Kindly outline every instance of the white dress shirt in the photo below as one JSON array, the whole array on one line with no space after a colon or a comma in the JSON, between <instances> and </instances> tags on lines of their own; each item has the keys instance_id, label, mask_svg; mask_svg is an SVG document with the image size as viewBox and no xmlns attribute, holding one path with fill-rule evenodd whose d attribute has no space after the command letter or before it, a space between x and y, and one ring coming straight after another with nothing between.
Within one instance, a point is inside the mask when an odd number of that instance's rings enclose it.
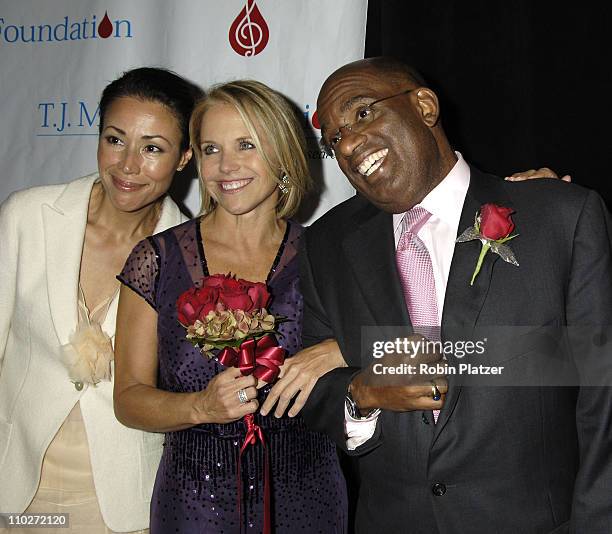
<instances>
[{"instance_id":1,"label":"white dress shirt","mask_svg":"<svg viewBox=\"0 0 612 534\"><path fill-rule=\"evenodd\" d=\"M441 324L446 289L459 223L464 202L470 182L470 172L469 167L460 153L456 152L458 160L449 173L423 200L419 205L432 214L425 224L419 229L418 235L428 250L431 258L434 275L439 320ZM366 419L355 419L351 417L345 407L345 433L347 440L347 448L352 451L367 441L374 433L380 411L376 411L372 416ZM396 249L402 233L402 222L405 213L393 214L393 222Z\"/></svg>"}]
</instances>

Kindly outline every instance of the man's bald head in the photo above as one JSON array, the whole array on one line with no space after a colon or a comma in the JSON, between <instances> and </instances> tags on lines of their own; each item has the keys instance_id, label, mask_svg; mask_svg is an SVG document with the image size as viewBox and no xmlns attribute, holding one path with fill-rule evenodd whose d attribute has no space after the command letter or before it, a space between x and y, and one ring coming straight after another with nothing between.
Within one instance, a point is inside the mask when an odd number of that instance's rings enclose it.
<instances>
[{"instance_id":1,"label":"man's bald head","mask_svg":"<svg viewBox=\"0 0 612 534\"><path fill-rule=\"evenodd\" d=\"M320 91L323 92L327 84L332 81L351 72L368 71L373 72L377 74L386 81L398 88L407 87L429 87L423 76L414 68L392 57L386 56L380 56L355 61L342 66L331 74L324 83Z\"/></svg>"}]
</instances>

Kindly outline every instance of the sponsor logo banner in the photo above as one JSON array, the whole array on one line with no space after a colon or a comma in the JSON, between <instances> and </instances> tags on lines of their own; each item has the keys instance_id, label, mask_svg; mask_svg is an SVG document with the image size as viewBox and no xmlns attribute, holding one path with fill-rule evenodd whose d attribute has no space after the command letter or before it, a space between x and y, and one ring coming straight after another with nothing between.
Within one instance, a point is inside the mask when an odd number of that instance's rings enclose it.
<instances>
[{"instance_id":1,"label":"sponsor logo banner","mask_svg":"<svg viewBox=\"0 0 612 534\"><path fill-rule=\"evenodd\" d=\"M161 0L94 0L42 2L38 0L21 0L17 2L5 2L0 9L0 70L0 90L5 97L0 102L0 156L3 162L3 179L0 183L0 203L13 191L36 185L65 182L96 170L96 146L100 118L98 106L101 90L125 70L145 65L166 67L205 87L231 79L248 78L260 80L288 96L304 116L303 125L308 142L307 154L313 176L322 194L307 210L303 220L308 223L355 192L332 159L320 147L320 132L316 112L317 91L327 76L340 65L363 57L367 0L297 0L290 2L283 0L183 0L176 2ZM183 196L179 199L192 214L200 211L196 169L188 184L181 186Z\"/></svg>"},{"instance_id":2,"label":"sponsor logo banner","mask_svg":"<svg viewBox=\"0 0 612 534\"><path fill-rule=\"evenodd\" d=\"M111 19L106 11L100 20L95 14L77 19L67 15L57 20L32 23L33 22L16 22L0 17L0 44L70 42L94 39L121 39L133 37L132 22L128 19Z\"/></svg>"}]
</instances>

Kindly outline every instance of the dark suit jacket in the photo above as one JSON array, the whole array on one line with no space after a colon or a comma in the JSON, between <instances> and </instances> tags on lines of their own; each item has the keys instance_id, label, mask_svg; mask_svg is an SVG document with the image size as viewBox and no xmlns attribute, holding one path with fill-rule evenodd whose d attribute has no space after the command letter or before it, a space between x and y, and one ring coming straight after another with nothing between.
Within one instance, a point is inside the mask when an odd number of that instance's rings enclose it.
<instances>
[{"instance_id":1,"label":"dark suit jacket","mask_svg":"<svg viewBox=\"0 0 612 534\"><path fill-rule=\"evenodd\" d=\"M382 412L373 438L353 452L361 480L355 528L359 533L518 533L573 532L612 533L612 389L607 387L491 387L461 385L455 377L449 377L449 392L437 425L423 412ZM599 195L578 186L551 180L511 183L473 169L458 231L468 228L481 205L490 201L514 208L517 238L510 242L521 267L514 267L489 252L474 286L468 285L481 247L478 241L456 244L449 276L442 319L442 339L470 337L476 328L489 325L558 326L612 325L612 247L609 215ZM357 196L334 208L306 231L301 258L301 281L305 305L303 338L306 346L335 336L349 367L332 371L320 379L303 412L309 426L332 436L345 451L343 400L353 374L372 361L371 347L361 345L363 325L410 325L396 269L392 217ZM493 355L491 361L516 370L528 365L536 351L519 341L516 345ZM602 338L599 362L610 363L612 342ZM580 369L583 355L571 349L573 363Z\"/></svg>"}]
</instances>

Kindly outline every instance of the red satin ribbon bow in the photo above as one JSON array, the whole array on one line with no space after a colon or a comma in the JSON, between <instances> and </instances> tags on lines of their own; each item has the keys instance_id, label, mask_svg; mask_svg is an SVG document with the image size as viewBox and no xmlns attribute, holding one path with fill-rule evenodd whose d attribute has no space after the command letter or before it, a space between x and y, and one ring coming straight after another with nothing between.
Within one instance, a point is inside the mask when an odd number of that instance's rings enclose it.
<instances>
[{"instance_id":1,"label":"red satin ribbon bow","mask_svg":"<svg viewBox=\"0 0 612 534\"><path fill-rule=\"evenodd\" d=\"M269 383L273 381L277 378L280 371L280 366L284 363L285 355L285 350L279 346L277 341L273 335L268 334L258 340L252 339L248 339L241 344L238 351L232 347L226 347L219 354L218 359L221 364L227 367L233 366L240 368L242 375L248 375L252 374L257 378Z\"/></svg>"}]
</instances>

